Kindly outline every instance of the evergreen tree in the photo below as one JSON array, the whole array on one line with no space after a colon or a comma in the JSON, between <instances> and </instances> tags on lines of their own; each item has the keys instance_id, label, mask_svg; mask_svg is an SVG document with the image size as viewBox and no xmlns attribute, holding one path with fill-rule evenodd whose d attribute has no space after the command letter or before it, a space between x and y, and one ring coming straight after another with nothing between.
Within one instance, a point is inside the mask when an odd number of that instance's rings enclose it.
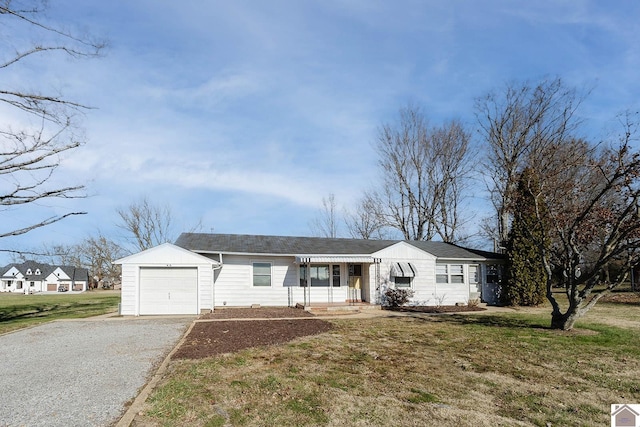
<instances>
[{"instance_id":1,"label":"evergreen tree","mask_svg":"<svg viewBox=\"0 0 640 427\"><path fill-rule=\"evenodd\" d=\"M506 279L502 289L501 296L502 303L509 305L532 306L541 304L545 298L546 286L546 275L540 252L540 246L549 244L545 241L543 225L537 218L544 218L544 212L540 215L536 215L536 209L545 209L539 203L536 207L536 198L539 191L539 182L532 169L526 168L521 174L518 181L518 185L514 199L515 203L513 221L506 247L507 256Z\"/></svg>"}]
</instances>

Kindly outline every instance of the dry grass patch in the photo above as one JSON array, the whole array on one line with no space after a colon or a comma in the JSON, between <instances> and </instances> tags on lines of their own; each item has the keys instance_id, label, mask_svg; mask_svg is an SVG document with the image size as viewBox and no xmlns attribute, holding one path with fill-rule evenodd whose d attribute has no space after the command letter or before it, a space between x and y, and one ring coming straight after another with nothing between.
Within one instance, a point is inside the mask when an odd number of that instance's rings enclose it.
<instances>
[{"instance_id":1,"label":"dry grass patch","mask_svg":"<svg viewBox=\"0 0 640 427\"><path fill-rule=\"evenodd\" d=\"M135 425L172 426L309 426L426 426L532 426L573 426L608 425L611 402L640 402L640 388L637 381L640 370L640 330L597 323L581 323L579 328L590 333L560 333L547 329L548 315L506 313L500 314L334 320L332 330L316 336L297 339L287 344L249 349L196 361L174 361L163 382L147 402L147 410L135 420Z\"/></svg>"}]
</instances>

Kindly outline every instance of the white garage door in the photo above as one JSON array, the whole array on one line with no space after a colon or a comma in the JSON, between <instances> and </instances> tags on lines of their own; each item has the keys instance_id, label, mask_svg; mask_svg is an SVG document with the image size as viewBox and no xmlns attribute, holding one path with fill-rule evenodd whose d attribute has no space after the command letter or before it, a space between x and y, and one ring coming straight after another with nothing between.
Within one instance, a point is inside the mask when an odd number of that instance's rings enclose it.
<instances>
[{"instance_id":1,"label":"white garage door","mask_svg":"<svg viewBox=\"0 0 640 427\"><path fill-rule=\"evenodd\" d=\"M153 314L198 314L197 303L197 268L140 268L140 315Z\"/></svg>"}]
</instances>

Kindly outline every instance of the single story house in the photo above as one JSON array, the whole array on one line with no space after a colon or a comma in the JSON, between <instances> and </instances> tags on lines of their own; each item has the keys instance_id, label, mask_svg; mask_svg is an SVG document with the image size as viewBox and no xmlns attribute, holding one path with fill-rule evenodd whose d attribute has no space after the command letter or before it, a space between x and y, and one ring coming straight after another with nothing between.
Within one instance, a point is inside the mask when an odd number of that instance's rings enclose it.
<instances>
[{"instance_id":1,"label":"single story house","mask_svg":"<svg viewBox=\"0 0 640 427\"><path fill-rule=\"evenodd\" d=\"M496 301L496 290L501 278L502 256L494 253L467 249L443 242L382 240L192 233L183 233L174 244L167 243L115 261L122 266L122 292L121 315L173 314L196 314L210 311L218 307L277 306L294 306L299 303L303 304L364 302L374 304L383 303L384 291L390 287L410 289L415 293L410 303L416 305L445 305L466 304L474 299L492 303Z\"/></svg>"},{"instance_id":2,"label":"single story house","mask_svg":"<svg viewBox=\"0 0 640 427\"><path fill-rule=\"evenodd\" d=\"M87 269L70 266L62 266L39 263L32 261L27 261L20 264L9 264L0 270L0 292L13 292L24 293L70 291L86 291L89 281L89 275Z\"/></svg>"}]
</instances>

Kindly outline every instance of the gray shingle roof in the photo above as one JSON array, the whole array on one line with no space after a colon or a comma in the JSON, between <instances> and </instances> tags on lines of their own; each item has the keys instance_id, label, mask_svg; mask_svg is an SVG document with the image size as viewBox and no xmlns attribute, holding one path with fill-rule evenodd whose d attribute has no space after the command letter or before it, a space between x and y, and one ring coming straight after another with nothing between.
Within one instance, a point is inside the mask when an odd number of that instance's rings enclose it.
<instances>
[{"instance_id":1,"label":"gray shingle roof","mask_svg":"<svg viewBox=\"0 0 640 427\"><path fill-rule=\"evenodd\" d=\"M331 238L278 236L226 234L182 233L176 241L176 245L197 253L215 253L289 255L369 255L399 242L401 240L375 240ZM464 259L471 259L500 258L500 254L494 254L472 250L441 242L408 241L408 243L439 258Z\"/></svg>"}]
</instances>

